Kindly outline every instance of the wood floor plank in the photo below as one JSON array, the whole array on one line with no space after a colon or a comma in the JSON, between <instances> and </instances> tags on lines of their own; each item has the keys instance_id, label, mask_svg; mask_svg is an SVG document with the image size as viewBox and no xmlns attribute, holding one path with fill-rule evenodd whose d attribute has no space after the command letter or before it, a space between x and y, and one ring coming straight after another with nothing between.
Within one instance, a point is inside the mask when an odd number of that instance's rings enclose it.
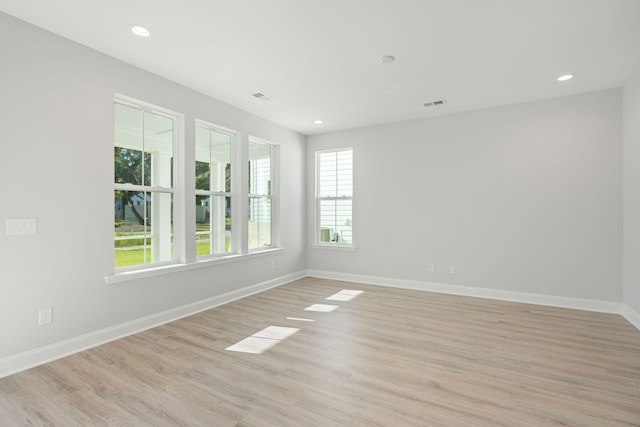
<instances>
[{"instance_id":1,"label":"wood floor plank","mask_svg":"<svg viewBox=\"0 0 640 427\"><path fill-rule=\"evenodd\" d=\"M278 426L547 426L640 426L640 332L620 316L615 315L311 278L307 278L25 371L0 380L0 426L210 426L233 427ZM272 326L299 330L285 339L257 337L274 345L259 355L226 350L231 346ZM344 289L364 291L349 301L325 299ZM331 313L305 310L316 303L337 306Z\"/></svg>"}]
</instances>

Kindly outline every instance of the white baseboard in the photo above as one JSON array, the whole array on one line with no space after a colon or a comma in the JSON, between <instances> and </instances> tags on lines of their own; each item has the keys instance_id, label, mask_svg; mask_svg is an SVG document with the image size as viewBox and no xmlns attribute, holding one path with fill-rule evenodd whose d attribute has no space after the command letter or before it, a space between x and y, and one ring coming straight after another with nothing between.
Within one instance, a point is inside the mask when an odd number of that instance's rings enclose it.
<instances>
[{"instance_id":1,"label":"white baseboard","mask_svg":"<svg viewBox=\"0 0 640 427\"><path fill-rule=\"evenodd\" d=\"M316 270L307 270L307 276L322 278L393 287L475 297L476 297L557 307L577 309L598 312L622 314L622 303L576 298L500 290L496 289L482 288L400 279L373 276L359 275Z\"/></svg>"},{"instance_id":2,"label":"white baseboard","mask_svg":"<svg viewBox=\"0 0 640 427\"><path fill-rule=\"evenodd\" d=\"M640 313L637 312L633 310L628 306L625 304L622 309L622 315L633 325L638 329L640 330Z\"/></svg>"},{"instance_id":3,"label":"white baseboard","mask_svg":"<svg viewBox=\"0 0 640 427\"><path fill-rule=\"evenodd\" d=\"M121 338L200 312L254 294L288 283L306 276L306 272L302 271L209 298L128 322L55 343L0 359L0 378L91 348Z\"/></svg>"}]
</instances>

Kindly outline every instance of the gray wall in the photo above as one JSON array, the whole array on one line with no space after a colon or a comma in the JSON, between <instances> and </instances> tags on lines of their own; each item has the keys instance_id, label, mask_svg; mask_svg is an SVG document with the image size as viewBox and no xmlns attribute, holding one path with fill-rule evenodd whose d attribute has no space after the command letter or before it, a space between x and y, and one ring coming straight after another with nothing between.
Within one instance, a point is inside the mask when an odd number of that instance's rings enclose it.
<instances>
[{"instance_id":1,"label":"gray wall","mask_svg":"<svg viewBox=\"0 0 640 427\"><path fill-rule=\"evenodd\" d=\"M354 244L359 248L353 252L311 248L308 252L308 269L374 276L622 303L622 97L620 88L592 93L433 118L365 128L309 137L307 149L307 192L314 194L314 151L351 145L354 149ZM308 203L308 242L314 242L314 207L312 199ZM427 263L436 264L436 273L428 273ZM456 265L457 274L449 274L448 265Z\"/></svg>"},{"instance_id":2,"label":"gray wall","mask_svg":"<svg viewBox=\"0 0 640 427\"><path fill-rule=\"evenodd\" d=\"M636 316L640 315L640 70L632 77L624 88L624 117L623 121L624 135L624 279L624 304L635 312Z\"/></svg>"},{"instance_id":3,"label":"gray wall","mask_svg":"<svg viewBox=\"0 0 640 427\"><path fill-rule=\"evenodd\" d=\"M1 134L0 177L2 183L0 217L0 358L127 322L237 289L304 270L306 262L304 239L305 229L304 176L305 140L303 136L151 74L0 13L0 130ZM250 134L280 144L281 220L281 244L285 250L268 258L254 258L195 270L109 285L105 284L105 276L113 273L113 93L119 93L185 114L187 141L193 141L194 119L198 118L240 131L244 142ZM7 217L38 217L39 233L32 236L7 236L4 229ZM38 308L54 307L54 323L43 327L37 326ZM188 219L195 216L195 207L189 204ZM270 271L269 260L276 259L277 269ZM185 183L189 189L195 179L188 175ZM194 155L193 148L187 148L187 158Z\"/></svg>"}]
</instances>

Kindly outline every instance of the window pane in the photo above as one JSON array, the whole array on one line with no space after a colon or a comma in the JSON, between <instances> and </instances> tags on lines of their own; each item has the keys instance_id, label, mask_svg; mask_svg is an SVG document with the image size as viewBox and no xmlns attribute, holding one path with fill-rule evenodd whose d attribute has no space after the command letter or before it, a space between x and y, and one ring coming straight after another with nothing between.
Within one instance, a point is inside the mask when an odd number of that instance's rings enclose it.
<instances>
[{"instance_id":1,"label":"window pane","mask_svg":"<svg viewBox=\"0 0 640 427\"><path fill-rule=\"evenodd\" d=\"M319 242L348 243L352 243L352 199L340 199L338 200L320 200L320 231Z\"/></svg>"},{"instance_id":2,"label":"window pane","mask_svg":"<svg viewBox=\"0 0 640 427\"><path fill-rule=\"evenodd\" d=\"M213 129L197 126L196 131L196 189L220 192L231 192L231 163L232 155L233 135Z\"/></svg>"},{"instance_id":3,"label":"window pane","mask_svg":"<svg viewBox=\"0 0 640 427\"><path fill-rule=\"evenodd\" d=\"M139 151L143 151L143 115L141 110L131 106L115 103L114 108L114 121L115 125L114 130L115 142L115 146Z\"/></svg>"},{"instance_id":4,"label":"window pane","mask_svg":"<svg viewBox=\"0 0 640 427\"><path fill-rule=\"evenodd\" d=\"M230 253L231 245L231 198L223 196L213 196L212 217L211 245L214 254Z\"/></svg>"},{"instance_id":5,"label":"window pane","mask_svg":"<svg viewBox=\"0 0 640 427\"><path fill-rule=\"evenodd\" d=\"M272 207L271 195L272 193L272 167L274 151L274 147L268 144L249 141L249 194L256 197L249 197L248 246L250 250L270 247L272 243L271 229Z\"/></svg>"},{"instance_id":6,"label":"window pane","mask_svg":"<svg viewBox=\"0 0 640 427\"><path fill-rule=\"evenodd\" d=\"M116 103L114 107L115 124L114 131L114 149L115 183L128 183L138 185L143 185L143 174L151 171L143 171L144 164L143 154L144 150L143 139L143 115L141 110L129 106Z\"/></svg>"},{"instance_id":7,"label":"window pane","mask_svg":"<svg viewBox=\"0 0 640 427\"><path fill-rule=\"evenodd\" d=\"M151 261L150 242L151 244L150 235L151 231L146 221L147 211L145 193L141 192L121 191L116 190L114 194L114 225L115 267L117 268L147 263Z\"/></svg>"},{"instance_id":8,"label":"window pane","mask_svg":"<svg viewBox=\"0 0 640 427\"><path fill-rule=\"evenodd\" d=\"M210 213L210 196L200 195L196 195L196 223L200 231L209 231L210 229L209 223Z\"/></svg>"},{"instance_id":9,"label":"window pane","mask_svg":"<svg viewBox=\"0 0 640 427\"><path fill-rule=\"evenodd\" d=\"M196 169L195 167L196 178L195 179L196 189L200 190L204 190L206 191L210 190L210 165L208 162L204 162L196 161Z\"/></svg>"},{"instance_id":10,"label":"window pane","mask_svg":"<svg viewBox=\"0 0 640 427\"><path fill-rule=\"evenodd\" d=\"M147 193L147 214L148 212L147 222L150 227L151 233L151 254L152 252L151 262L161 262L173 260L172 214L172 194L168 193L163 193L155 192L153 193Z\"/></svg>"},{"instance_id":11,"label":"window pane","mask_svg":"<svg viewBox=\"0 0 640 427\"><path fill-rule=\"evenodd\" d=\"M195 152L196 160L196 189L203 190L210 190L210 174L211 152L211 140L210 129L198 126L196 128Z\"/></svg>"},{"instance_id":12,"label":"window pane","mask_svg":"<svg viewBox=\"0 0 640 427\"><path fill-rule=\"evenodd\" d=\"M352 244L352 207L353 185L353 152L350 148L341 150L322 152L317 153L317 167L318 211L317 238L319 242L342 244Z\"/></svg>"},{"instance_id":13,"label":"window pane","mask_svg":"<svg viewBox=\"0 0 640 427\"><path fill-rule=\"evenodd\" d=\"M266 144L261 144L253 142L249 142L249 193L255 195L271 195L271 186L272 176L271 167L273 152L273 147Z\"/></svg>"},{"instance_id":14,"label":"window pane","mask_svg":"<svg viewBox=\"0 0 640 427\"><path fill-rule=\"evenodd\" d=\"M222 254L231 252L231 197L227 196L213 196L196 196L196 252L197 256L202 256L214 254Z\"/></svg>"},{"instance_id":15,"label":"window pane","mask_svg":"<svg viewBox=\"0 0 640 427\"><path fill-rule=\"evenodd\" d=\"M320 153L318 162L319 182L319 197L336 197L337 192L336 190L337 180L336 167L337 169L336 152L330 153Z\"/></svg>"},{"instance_id":16,"label":"window pane","mask_svg":"<svg viewBox=\"0 0 640 427\"><path fill-rule=\"evenodd\" d=\"M150 157L147 153L144 157L142 151L129 149L115 146L114 149L114 159L115 183L126 184L143 185L143 173L150 174ZM146 168L144 173L142 168Z\"/></svg>"},{"instance_id":17,"label":"window pane","mask_svg":"<svg viewBox=\"0 0 640 427\"><path fill-rule=\"evenodd\" d=\"M352 150L335 152L319 153L318 157L319 185L319 197L352 197L353 193L353 169Z\"/></svg>"},{"instance_id":18,"label":"window pane","mask_svg":"<svg viewBox=\"0 0 640 427\"><path fill-rule=\"evenodd\" d=\"M257 249L271 246L271 199L266 197L262 198L249 198L249 221L248 225L249 249Z\"/></svg>"},{"instance_id":19,"label":"window pane","mask_svg":"<svg viewBox=\"0 0 640 427\"><path fill-rule=\"evenodd\" d=\"M337 197L352 197L353 193L353 166L352 151L339 151L337 154Z\"/></svg>"},{"instance_id":20,"label":"window pane","mask_svg":"<svg viewBox=\"0 0 640 427\"><path fill-rule=\"evenodd\" d=\"M211 187L212 191L225 192L231 192L231 165L232 147L233 139L232 135L220 132L212 131L211 159L212 169L211 173L212 177Z\"/></svg>"},{"instance_id":21,"label":"window pane","mask_svg":"<svg viewBox=\"0 0 640 427\"><path fill-rule=\"evenodd\" d=\"M150 112L145 111L143 116L144 136L144 150L149 154L151 161L150 172L145 174L145 185L150 186L170 188L173 186L173 169L172 171L174 133L175 119Z\"/></svg>"}]
</instances>

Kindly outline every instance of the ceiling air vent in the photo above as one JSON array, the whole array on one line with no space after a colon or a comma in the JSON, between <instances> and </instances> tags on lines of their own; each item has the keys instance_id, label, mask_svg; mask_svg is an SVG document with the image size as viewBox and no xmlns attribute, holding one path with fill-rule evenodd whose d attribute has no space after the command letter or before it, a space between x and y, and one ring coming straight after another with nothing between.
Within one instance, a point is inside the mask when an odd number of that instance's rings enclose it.
<instances>
[{"instance_id":1,"label":"ceiling air vent","mask_svg":"<svg viewBox=\"0 0 640 427\"><path fill-rule=\"evenodd\" d=\"M273 97L263 92L254 92L256 93L252 93L251 96L262 101L270 101L274 98Z\"/></svg>"},{"instance_id":2,"label":"ceiling air vent","mask_svg":"<svg viewBox=\"0 0 640 427\"><path fill-rule=\"evenodd\" d=\"M424 103L424 107L430 107L443 105L445 102L445 100L443 98L442 100L438 100Z\"/></svg>"}]
</instances>

